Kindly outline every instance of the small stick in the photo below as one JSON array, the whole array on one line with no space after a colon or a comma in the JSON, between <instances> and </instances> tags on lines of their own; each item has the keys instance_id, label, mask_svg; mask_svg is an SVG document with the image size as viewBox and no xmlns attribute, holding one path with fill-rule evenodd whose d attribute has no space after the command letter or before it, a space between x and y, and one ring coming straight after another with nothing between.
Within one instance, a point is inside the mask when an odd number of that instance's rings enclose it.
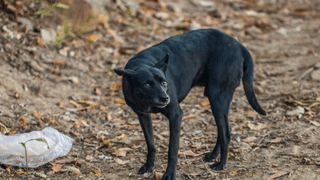
<instances>
[{"instance_id":1,"label":"small stick","mask_svg":"<svg viewBox=\"0 0 320 180\"><path fill-rule=\"evenodd\" d=\"M202 159L201 157L201 161L206 169L211 175L213 177L214 177L212 173L208 168Z\"/></svg>"}]
</instances>

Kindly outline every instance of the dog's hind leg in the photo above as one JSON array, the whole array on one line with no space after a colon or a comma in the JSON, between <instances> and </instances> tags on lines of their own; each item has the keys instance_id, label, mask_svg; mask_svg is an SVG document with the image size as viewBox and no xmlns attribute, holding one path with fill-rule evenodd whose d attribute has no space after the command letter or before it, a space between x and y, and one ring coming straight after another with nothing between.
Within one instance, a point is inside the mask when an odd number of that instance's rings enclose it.
<instances>
[{"instance_id":1,"label":"dog's hind leg","mask_svg":"<svg viewBox=\"0 0 320 180\"><path fill-rule=\"evenodd\" d=\"M221 170L223 169L227 162L228 151L230 140L231 135L230 128L228 120L228 114L229 108L233 95L233 90L226 91L222 89L217 87L218 86L209 85L208 90L208 96L212 110L218 130L218 137L216 145L213 151L210 153L206 155L205 160L207 161L217 157L219 153L219 149L221 154L220 158L220 162L217 162L210 166L212 169Z\"/></svg>"},{"instance_id":2,"label":"dog's hind leg","mask_svg":"<svg viewBox=\"0 0 320 180\"><path fill-rule=\"evenodd\" d=\"M154 166L155 154L155 148L153 135L153 131L152 122L150 114L146 114L138 113L139 120L146 140L148 151L146 163L142 166L140 168L138 172L138 174L142 174L146 172L152 172L153 166Z\"/></svg>"}]
</instances>

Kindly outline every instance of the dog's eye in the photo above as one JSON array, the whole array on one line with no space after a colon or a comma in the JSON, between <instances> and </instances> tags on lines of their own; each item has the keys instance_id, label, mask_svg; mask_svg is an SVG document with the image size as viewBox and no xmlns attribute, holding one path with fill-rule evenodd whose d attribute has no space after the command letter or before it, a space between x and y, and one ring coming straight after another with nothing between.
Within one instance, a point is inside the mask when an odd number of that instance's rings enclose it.
<instances>
[{"instance_id":1,"label":"dog's eye","mask_svg":"<svg viewBox=\"0 0 320 180\"><path fill-rule=\"evenodd\" d=\"M150 84L146 83L148 84L144 84L143 86L146 90L147 89L151 87Z\"/></svg>"},{"instance_id":2,"label":"dog's eye","mask_svg":"<svg viewBox=\"0 0 320 180\"><path fill-rule=\"evenodd\" d=\"M161 82L162 86L167 87L167 82L162 82L162 84Z\"/></svg>"}]
</instances>

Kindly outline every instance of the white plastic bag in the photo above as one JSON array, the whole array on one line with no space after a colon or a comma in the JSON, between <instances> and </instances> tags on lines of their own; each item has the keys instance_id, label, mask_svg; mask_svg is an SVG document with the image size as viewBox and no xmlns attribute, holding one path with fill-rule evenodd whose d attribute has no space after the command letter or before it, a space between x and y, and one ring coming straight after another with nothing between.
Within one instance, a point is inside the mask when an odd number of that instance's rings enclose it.
<instances>
[{"instance_id":1,"label":"white plastic bag","mask_svg":"<svg viewBox=\"0 0 320 180\"><path fill-rule=\"evenodd\" d=\"M66 155L70 150L74 141L69 137L61 133L55 129L50 127L46 127L41 131L35 131L28 133L6 136L0 133L0 163L16 166L26 167L26 163L25 150L21 143L25 143L27 141L31 139L36 139L41 138L45 139L48 143L35 140L32 140L26 143L28 167L35 168L47 163L58 157Z\"/></svg>"}]
</instances>

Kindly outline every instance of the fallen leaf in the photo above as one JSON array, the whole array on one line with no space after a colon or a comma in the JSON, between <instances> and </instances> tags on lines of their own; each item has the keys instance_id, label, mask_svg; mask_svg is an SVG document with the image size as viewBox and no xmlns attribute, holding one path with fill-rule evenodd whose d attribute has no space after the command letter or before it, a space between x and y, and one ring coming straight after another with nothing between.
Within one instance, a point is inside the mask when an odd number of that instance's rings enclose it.
<instances>
[{"instance_id":1,"label":"fallen leaf","mask_svg":"<svg viewBox=\"0 0 320 180\"><path fill-rule=\"evenodd\" d=\"M98 108L102 111L107 111L108 109L108 107L106 106L101 106Z\"/></svg>"},{"instance_id":2,"label":"fallen leaf","mask_svg":"<svg viewBox=\"0 0 320 180\"><path fill-rule=\"evenodd\" d=\"M51 63L54 65L65 65L66 63L66 61L62 60L55 60Z\"/></svg>"},{"instance_id":3,"label":"fallen leaf","mask_svg":"<svg viewBox=\"0 0 320 180\"><path fill-rule=\"evenodd\" d=\"M315 121L310 121L311 124L318 127L320 126L320 123L319 123Z\"/></svg>"},{"instance_id":4,"label":"fallen leaf","mask_svg":"<svg viewBox=\"0 0 320 180\"><path fill-rule=\"evenodd\" d=\"M253 136L249 136L251 137L247 137L241 141L245 142L249 142L248 143L255 141L257 138Z\"/></svg>"},{"instance_id":5,"label":"fallen leaf","mask_svg":"<svg viewBox=\"0 0 320 180\"><path fill-rule=\"evenodd\" d=\"M155 180L161 180L161 179L163 175L163 173L157 172L155 172Z\"/></svg>"},{"instance_id":6,"label":"fallen leaf","mask_svg":"<svg viewBox=\"0 0 320 180\"><path fill-rule=\"evenodd\" d=\"M185 120L195 118L197 117L197 114L190 114L186 116L184 116L183 115L182 120Z\"/></svg>"},{"instance_id":7,"label":"fallen leaf","mask_svg":"<svg viewBox=\"0 0 320 180\"><path fill-rule=\"evenodd\" d=\"M125 157L127 152L127 151L123 149L119 149L115 151L111 154L113 154L119 157Z\"/></svg>"},{"instance_id":8,"label":"fallen leaf","mask_svg":"<svg viewBox=\"0 0 320 180\"><path fill-rule=\"evenodd\" d=\"M208 103L210 103L208 99L205 100L199 103L203 106L206 106L210 104Z\"/></svg>"},{"instance_id":9,"label":"fallen leaf","mask_svg":"<svg viewBox=\"0 0 320 180\"><path fill-rule=\"evenodd\" d=\"M43 47L44 45L44 43L41 37L38 36L37 38L37 42L39 46Z\"/></svg>"},{"instance_id":10,"label":"fallen leaf","mask_svg":"<svg viewBox=\"0 0 320 180\"><path fill-rule=\"evenodd\" d=\"M185 158L189 156L190 157L196 156L195 155L195 153L193 151L189 150L186 151L177 153L180 154L178 155L184 157Z\"/></svg>"},{"instance_id":11,"label":"fallen leaf","mask_svg":"<svg viewBox=\"0 0 320 180\"><path fill-rule=\"evenodd\" d=\"M81 105L76 102L72 100L71 100L68 102L72 105L76 107L80 107Z\"/></svg>"},{"instance_id":12,"label":"fallen leaf","mask_svg":"<svg viewBox=\"0 0 320 180\"><path fill-rule=\"evenodd\" d=\"M41 114L39 110L35 110L33 113L33 116L37 118L37 119L41 119Z\"/></svg>"},{"instance_id":13,"label":"fallen leaf","mask_svg":"<svg viewBox=\"0 0 320 180\"><path fill-rule=\"evenodd\" d=\"M257 123L256 125L254 124L248 124L247 126L252 130L260 131L261 130L267 127L267 124Z\"/></svg>"},{"instance_id":14,"label":"fallen leaf","mask_svg":"<svg viewBox=\"0 0 320 180\"><path fill-rule=\"evenodd\" d=\"M272 173L275 173L266 180L272 180L276 178L280 177L289 173L290 172L282 171L276 171Z\"/></svg>"},{"instance_id":15,"label":"fallen leaf","mask_svg":"<svg viewBox=\"0 0 320 180\"><path fill-rule=\"evenodd\" d=\"M43 173L37 172L33 173L38 177L47 179L45 178L47 178L47 175Z\"/></svg>"},{"instance_id":16,"label":"fallen leaf","mask_svg":"<svg viewBox=\"0 0 320 180\"><path fill-rule=\"evenodd\" d=\"M89 173L92 175L100 175L102 173L101 170L97 169Z\"/></svg>"},{"instance_id":17,"label":"fallen leaf","mask_svg":"<svg viewBox=\"0 0 320 180\"><path fill-rule=\"evenodd\" d=\"M99 39L99 35L90 35L85 38L90 42L93 42L98 40Z\"/></svg>"},{"instance_id":18,"label":"fallen leaf","mask_svg":"<svg viewBox=\"0 0 320 180\"><path fill-rule=\"evenodd\" d=\"M165 131L161 133L160 134L164 136L168 136L170 132L169 131Z\"/></svg>"},{"instance_id":19,"label":"fallen leaf","mask_svg":"<svg viewBox=\"0 0 320 180\"><path fill-rule=\"evenodd\" d=\"M77 128L82 127L87 127L88 125L86 120L81 119L74 122L75 123L75 127Z\"/></svg>"},{"instance_id":20,"label":"fallen leaf","mask_svg":"<svg viewBox=\"0 0 320 180\"><path fill-rule=\"evenodd\" d=\"M130 162L129 160L125 161L122 160L117 158L115 161L118 165L122 165L126 164Z\"/></svg>"},{"instance_id":21,"label":"fallen leaf","mask_svg":"<svg viewBox=\"0 0 320 180\"><path fill-rule=\"evenodd\" d=\"M271 143L277 143L282 142L283 138L284 137L280 137L270 140Z\"/></svg>"},{"instance_id":22,"label":"fallen leaf","mask_svg":"<svg viewBox=\"0 0 320 180\"><path fill-rule=\"evenodd\" d=\"M99 88L94 88L94 91L95 95L102 95L101 90L100 92Z\"/></svg>"},{"instance_id":23,"label":"fallen leaf","mask_svg":"<svg viewBox=\"0 0 320 180\"><path fill-rule=\"evenodd\" d=\"M14 96L17 100L20 96L21 95L17 92L14 92Z\"/></svg>"},{"instance_id":24,"label":"fallen leaf","mask_svg":"<svg viewBox=\"0 0 320 180\"><path fill-rule=\"evenodd\" d=\"M126 135L124 134L122 134L116 137L119 141L120 140L126 138Z\"/></svg>"},{"instance_id":25,"label":"fallen leaf","mask_svg":"<svg viewBox=\"0 0 320 180\"><path fill-rule=\"evenodd\" d=\"M65 165L63 164L58 164L51 162L49 163L52 165L51 169L55 172L61 172L61 167Z\"/></svg>"},{"instance_id":26,"label":"fallen leaf","mask_svg":"<svg viewBox=\"0 0 320 180\"><path fill-rule=\"evenodd\" d=\"M234 170L229 172L230 175L235 175L240 171L246 171L246 169L244 168L238 168Z\"/></svg>"},{"instance_id":27,"label":"fallen leaf","mask_svg":"<svg viewBox=\"0 0 320 180\"><path fill-rule=\"evenodd\" d=\"M256 116L256 112L251 110L247 111L247 116L250 117L255 117Z\"/></svg>"},{"instance_id":28,"label":"fallen leaf","mask_svg":"<svg viewBox=\"0 0 320 180\"><path fill-rule=\"evenodd\" d=\"M127 103L122 99L118 98L114 98L114 102L120 104L125 105Z\"/></svg>"},{"instance_id":29,"label":"fallen leaf","mask_svg":"<svg viewBox=\"0 0 320 180\"><path fill-rule=\"evenodd\" d=\"M66 169L74 174L79 174L77 175L81 174L81 172L78 168L70 166L67 166Z\"/></svg>"},{"instance_id":30,"label":"fallen leaf","mask_svg":"<svg viewBox=\"0 0 320 180\"><path fill-rule=\"evenodd\" d=\"M115 83L117 82L112 82L111 85L111 90L117 91L121 91L122 87L122 82L119 82Z\"/></svg>"},{"instance_id":31,"label":"fallen leaf","mask_svg":"<svg viewBox=\"0 0 320 180\"><path fill-rule=\"evenodd\" d=\"M18 120L20 124L20 125L25 126L27 125L27 123L25 119L23 119L25 118L21 116Z\"/></svg>"},{"instance_id":32,"label":"fallen leaf","mask_svg":"<svg viewBox=\"0 0 320 180\"><path fill-rule=\"evenodd\" d=\"M5 125L3 125L0 121L0 132L3 134L7 133L8 131Z\"/></svg>"}]
</instances>

